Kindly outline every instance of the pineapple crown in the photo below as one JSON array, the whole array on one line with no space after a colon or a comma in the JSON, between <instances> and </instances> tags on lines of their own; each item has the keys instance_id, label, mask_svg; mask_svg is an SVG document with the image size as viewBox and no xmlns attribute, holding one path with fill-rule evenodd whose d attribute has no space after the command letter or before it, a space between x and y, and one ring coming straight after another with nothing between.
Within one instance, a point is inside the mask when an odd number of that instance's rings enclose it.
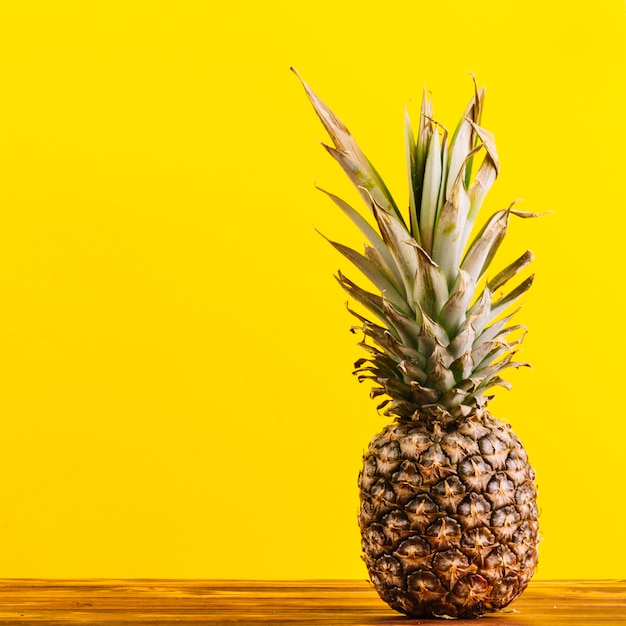
<instances>
[{"instance_id":1,"label":"pineapple crown","mask_svg":"<svg viewBox=\"0 0 626 626\"><path fill-rule=\"evenodd\" d=\"M355 373L360 381L373 380L372 398L382 397L378 409L398 418L450 422L465 418L488 403L486 392L496 386L511 387L499 374L506 368L527 365L514 359L516 348L524 338L526 327L509 323L515 312L504 314L532 284L533 274L504 294L498 291L534 259L530 250L489 279L486 273L504 237L511 215L526 218L537 215L513 209L515 203L493 214L470 241L480 206L499 173L499 162L493 135L480 126L485 90L479 89L474 78L475 93L452 135L433 118L431 101L425 90L416 135L405 110L405 133L409 190L408 222L404 217L377 171L359 148L345 125L316 95L292 67L302 83L308 97L334 145L323 145L353 182L369 210L369 220L336 195L320 189L351 219L367 240L363 254L337 242L327 240L373 284L378 294L359 287L339 270L337 279L345 291L376 319L376 323L349 309L361 324L351 330L363 332L362 346L369 355L355 362ZM473 176L475 160L479 163Z\"/></svg>"}]
</instances>

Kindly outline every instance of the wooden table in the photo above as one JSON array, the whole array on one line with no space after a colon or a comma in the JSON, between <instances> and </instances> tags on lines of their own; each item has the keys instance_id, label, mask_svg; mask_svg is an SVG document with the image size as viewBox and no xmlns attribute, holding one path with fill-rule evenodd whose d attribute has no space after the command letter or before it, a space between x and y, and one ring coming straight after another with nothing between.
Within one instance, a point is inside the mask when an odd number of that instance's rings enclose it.
<instances>
[{"instance_id":1,"label":"wooden table","mask_svg":"<svg viewBox=\"0 0 626 626\"><path fill-rule=\"evenodd\" d=\"M147 624L158 626L177 623L190 624L234 624L364 626L368 625L409 626L416 624L445 624L444 620L410 620L393 611L380 601L371 587L365 581L302 581L280 582L251 581L131 580L90 579L86 580L22 580L0 579L0 624L20 625L37 624L70 626L74 624L112 625ZM507 611L471 623L489 626L582 626L626 624L626 581L535 581Z\"/></svg>"}]
</instances>

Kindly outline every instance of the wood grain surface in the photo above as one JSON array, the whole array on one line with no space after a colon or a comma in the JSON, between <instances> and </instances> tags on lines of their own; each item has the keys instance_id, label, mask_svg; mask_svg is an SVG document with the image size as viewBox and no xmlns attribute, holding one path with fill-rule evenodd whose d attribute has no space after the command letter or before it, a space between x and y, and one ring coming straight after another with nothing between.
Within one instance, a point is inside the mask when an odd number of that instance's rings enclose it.
<instances>
[{"instance_id":1,"label":"wood grain surface","mask_svg":"<svg viewBox=\"0 0 626 626\"><path fill-rule=\"evenodd\" d=\"M62 625L82 624L109 625L149 624L155 626L178 623L187 624L236 624L366 626L372 625L407 626L415 624L443 624L442 620L410 620L388 608L366 582L337 580L276 582L265 581L119 580L102 579L68 580L24 580L0 579L0 624L23 625L29 624ZM626 581L535 581L523 595L504 612L487 616L480 621L458 620L494 626L562 626L626 624Z\"/></svg>"}]
</instances>

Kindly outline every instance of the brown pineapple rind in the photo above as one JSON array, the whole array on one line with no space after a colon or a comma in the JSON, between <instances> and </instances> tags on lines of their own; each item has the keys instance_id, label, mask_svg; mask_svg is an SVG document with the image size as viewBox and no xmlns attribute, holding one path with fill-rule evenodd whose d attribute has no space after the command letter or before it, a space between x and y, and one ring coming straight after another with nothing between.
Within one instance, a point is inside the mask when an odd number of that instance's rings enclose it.
<instances>
[{"instance_id":1,"label":"brown pineapple rind","mask_svg":"<svg viewBox=\"0 0 626 626\"><path fill-rule=\"evenodd\" d=\"M446 616L468 618L505 607L525 589L536 568L538 536L535 477L522 444L510 427L495 419L484 409L477 409L459 424L446 424L436 420L396 420L372 440L364 457L364 465L359 480L361 502L359 516L364 557L373 584L383 600L395 609L412 617Z\"/></svg>"}]
</instances>

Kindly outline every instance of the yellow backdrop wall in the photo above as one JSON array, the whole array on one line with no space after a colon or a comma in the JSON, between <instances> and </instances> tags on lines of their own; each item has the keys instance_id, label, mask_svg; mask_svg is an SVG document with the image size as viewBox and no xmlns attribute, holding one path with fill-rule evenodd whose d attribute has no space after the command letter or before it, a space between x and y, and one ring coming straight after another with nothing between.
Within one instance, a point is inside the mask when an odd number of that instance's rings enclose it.
<instances>
[{"instance_id":1,"label":"yellow backdrop wall","mask_svg":"<svg viewBox=\"0 0 626 626\"><path fill-rule=\"evenodd\" d=\"M439 121L452 126L473 93L469 70L488 88L484 124L496 135L503 171L484 208L492 212L523 196L525 211L554 211L543 219L514 223L502 258L533 248L538 276L519 319L530 327L523 356L535 367L512 375L513 392L500 392L492 410L515 425L537 470L542 512L541 578L626 577L626 545L620 536L626 514L623 450L626 428L620 373L626 335L621 329L626 202L623 193L626 135L626 4L618 0L589 3L485 0L300 2L76 1L5 3L0 12L0 478L0 576L48 576L323 578L366 576L359 558L356 479L363 447L385 422L349 371L359 353L342 293L330 275L344 262L313 230L359 245L357 233L314 187L314 181L351 199L349 184L317 143L326 138L289 66L293 64L348 125L402 204L406 198L402 125L404 104L430 88Z\"/></svg>"}]
</instances>

